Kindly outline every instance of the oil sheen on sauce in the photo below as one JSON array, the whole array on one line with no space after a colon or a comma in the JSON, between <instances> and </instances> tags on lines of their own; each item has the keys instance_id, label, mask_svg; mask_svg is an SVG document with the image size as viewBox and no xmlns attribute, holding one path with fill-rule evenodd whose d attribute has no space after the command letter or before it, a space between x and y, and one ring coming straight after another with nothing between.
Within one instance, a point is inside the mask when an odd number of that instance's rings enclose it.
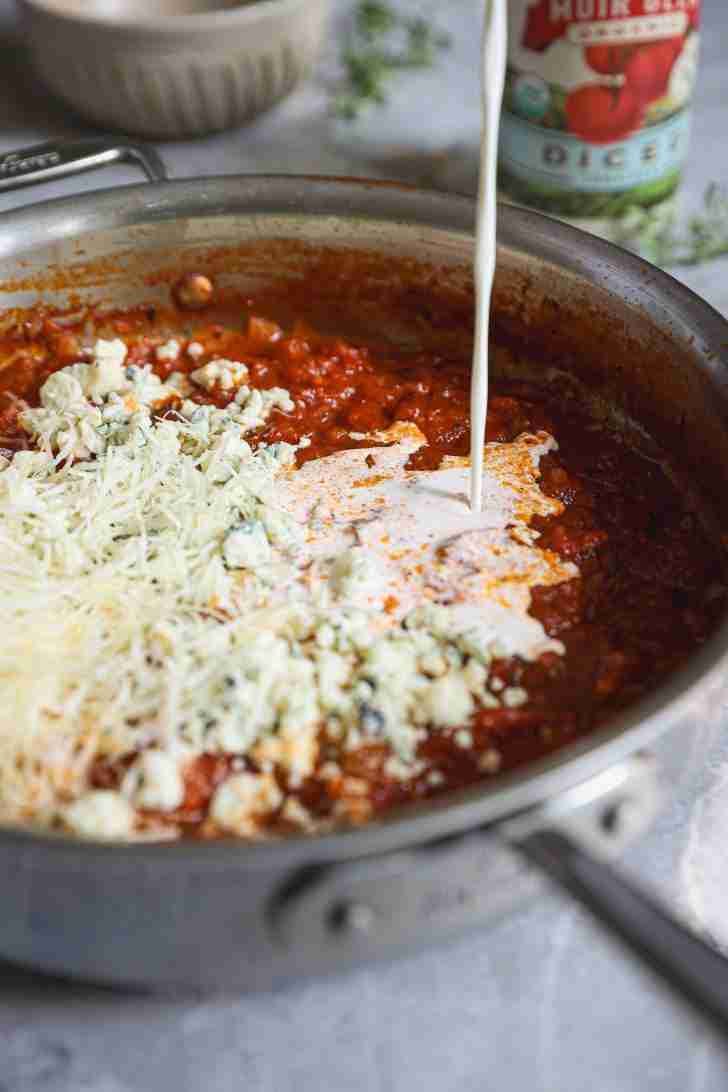
<instances>
[{"instance_id":1,"label":"oil sheen on sauce","mask_svg":"<svg viewBox=\"0 0 728 1092\"><path fill-rule=\"evenodd\" d=\"M470 502L473 512L479 512L482 506L483 473L488 391L488 340L492 290L496 258L496 202L498 145L500 117L506 73L507 35L506 0L486 0L483 29L482 64L482 111L475 267L476 311L475 339L471 387L471 451Z\"/></svg>"}]
</instances>

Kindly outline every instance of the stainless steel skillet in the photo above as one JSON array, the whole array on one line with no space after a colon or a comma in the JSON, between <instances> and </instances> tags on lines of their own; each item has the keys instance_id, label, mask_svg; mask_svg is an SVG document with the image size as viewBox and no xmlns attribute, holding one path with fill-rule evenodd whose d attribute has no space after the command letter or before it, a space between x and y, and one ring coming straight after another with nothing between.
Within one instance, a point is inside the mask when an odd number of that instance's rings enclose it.
<instances>
[{"instance_id":1,"label":"stainless steel skillet","mask_svg":"<svg viewBox=\"0 0 728 1092\"><path fill-rule=\"evenodd\" d=\"M728 666L728 629L724 626L681 672L609 727L550 758L438 804L412 808L361 830L259 846L240 843L108 846L13 831L0 832L0 873L3 877L0 955L43 969L106 982L153 986L170 984L252 989L395 952L496 919L535 893L543 870L573 892L724 1030L728 1027L728 963L617 874L607 862L648 824L658 807L660 774L645 753L651 742L671 731L673 762L678 766L696 718L719 717ZM259 285L286 273L305 277L324 251L340 258L343 289L349 252L368 254L367 293L386 299L390 278L408 279L415 294L462 288L470 277L474 209L466 199L378 183L291 177L225 177L166 182L158 159L141 146L96 141L63 147L50 145L0 158L0 190L129 157L144 166L153 183L35 205L0 217L0 309L99 297L123 305L167 291L162 270L205 264L218 278ZM502 208L495 334L522 344L549 366L571 371L623 412L639 419L673 451L720 523L720 500L728 486L728 323L668 276L611 247L532 213Z\"/></svg>"}]
</instances>

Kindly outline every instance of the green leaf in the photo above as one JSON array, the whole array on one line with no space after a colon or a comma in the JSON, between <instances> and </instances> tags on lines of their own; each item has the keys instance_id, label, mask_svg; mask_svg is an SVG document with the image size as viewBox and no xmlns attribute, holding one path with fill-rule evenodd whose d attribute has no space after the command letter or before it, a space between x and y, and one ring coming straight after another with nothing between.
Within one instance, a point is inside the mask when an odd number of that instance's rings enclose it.
<instances>
[{"instance_id":1,"label":"green leaf","mask_svg":"<svg viewBox=\"0 0 728 1092\"><path fill-rule=\"evenodd\" d=\"M425 69L433 66L439 52L450 46L450 37L422 17L407 17L396 12L390 5L382 0L360 0L355 11L353 33L342 49L341 59L343 77L333 96L331 105L334 115L346 121L354 121L365 107L372 105L383 105L387 102L389 85L395 74L407 69Z\"/></svg>"},{"instance_id":2,"label":"green leaf","mask_svg":"<svg viewBox=\"0 0 728 1092\"><path fill-rule=\"evenodd\" d=\"M362 0L358 7L355 17L355 23L358 33L366 39L373 40L389 33L396 25L396 16L388 4L377 0Z\"/></svg>"},{"instance_id":3,"label":"green leaf","mask_svg":"<svg viewBox=\"0 0 728 1092\"><path fill-rule=\"evenodd\" d=\"M680 182L680 171L676 170L663 179L633 187L621 193L587 193L564 190L560 188L518 178L501 168L499 172L499 186L515 200L530 205L546 213L567 218L608 219L614 221L610 234L614 242L634 251L655 264L665 268L698 266L728 254L728 187L712 182L706 189L701 209L680 225L674 211L663 203L674 193Z\"/></svg>"},{"instance_id":4,"label":"green leaf","mask_svg":"<svg viewBox=\"0 0 728 1092\"><path fill-rule=\"evenodd\" d=\"M668 217L656 215L632 215L631 220L625 219L624 229L617 241L657 264L669 268L701 265L728 254L728 189L717 183L711 183L706 189L701 210L689 217L686 224L681 227L674 214Z\"/></svg>"},{"instance_id":5,"label":"green leaf","mask_svg":"<svg viewBox=\"0 0 728 1092\"><path fill-rule=\"evenodd\" d=\"M620 218L636 207L649 207L663 201L673 193L679 183L680 172L676 171L658 182L647 183L622 192L589 192L577 191L520 178L501 168L499 172L499 186L515 200L531 205L548 214L573 218Z\"/></svg>"}]
</instances>

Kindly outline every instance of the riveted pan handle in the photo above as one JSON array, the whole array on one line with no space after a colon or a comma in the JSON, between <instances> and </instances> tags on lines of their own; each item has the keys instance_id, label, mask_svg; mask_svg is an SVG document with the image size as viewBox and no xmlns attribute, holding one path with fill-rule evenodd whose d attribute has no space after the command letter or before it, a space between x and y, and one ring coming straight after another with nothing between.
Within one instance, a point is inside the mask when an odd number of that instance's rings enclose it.
<instances>
[{"instance_id":1,"label":"riveted pan handle","mask_svg":"<svg viewBox=\"0 0 728 1092\"><path fill-rule=\"evenodd\" d=\"M167 177L166 169L157 152L148 145L131 141L124 137L87 138L74 141L48 142L0 155L0 193L7 192L29 185L50 181L121 162L135 164L142 169L150 181L164 181Z\"/></svg>"},{"instance_id":2,"label":"riveted pan handle","mask_svg":"<svg viewBox=\"0 0 728 1092\"><path fill-rule=\"evenodd\" d=\"M419 847L349 862L304 869L273 896L268 918L273 940L285 948L291 959L303 960L317 967L342 964L395 952L422 939L444 938L505 916L543 886L544 865L534 868L524 851L516 852L533 831L567 820L592 851L607 857L617 854L650 824L660 805L658 771L648 756L635 755L542 806L503 823ZM604 816L620 816L620 822L604 822Z\"/></svg>"},{"instance_id":3,"label":"riveted pan handle","mask_svg":"<svg viewBox=\"0 0 728 1092\"><path fill-rule=\"evenodd\" d=\"M525 856L569 892L646 964L674 989L678 997L689 1003L718 1029L723 1039L728 1035L728 959L678 920L658 899L634 884L620 871L585 848L567 832L559 829L535 830L515 844Z\"/></svg>"},{"instance_id":4,"label":"riveted pan handle","mask_svg":"<svg viewBox=\"0 0 728 1092\"><path fill-rule=\"evenodd\" d=\"M645 803L645 793L660 792L659 782L622 775L613 768L535 809L501 823L498 829L500 836L530 862L569 893L665 983L679 999L716 1028L725 1042L728 1038L728 959L684 923L654 894L634 882L610 861L609 840L616 836L626 846L632 841L631 826L644 826L639 814ZM599 828L605 837L595 837L594 816L599 818ZM616 777L615 792L603 787Z\"/></svg>"},{"instance_id":5,"label":"riveted pan handle","mask_svg":"<svg viewBox=\"0 0 728 1092\"><path fill-rule=\"evenodd\" d=\"M334 966L397 951L416 942L416 937L441 938L504 916L540 888L539 876L548 876L585 906L686 1002L728 1040L728 959L688 928L652 894L636 885L609 862L647 827L657 813L662 795L658 771L648 756L636 755L538 806L479 831L422 848L307 871L275 896L268 913L274 939L285 947L291 959L313 960L315 967Z\"/></svg>"}]
</instances>

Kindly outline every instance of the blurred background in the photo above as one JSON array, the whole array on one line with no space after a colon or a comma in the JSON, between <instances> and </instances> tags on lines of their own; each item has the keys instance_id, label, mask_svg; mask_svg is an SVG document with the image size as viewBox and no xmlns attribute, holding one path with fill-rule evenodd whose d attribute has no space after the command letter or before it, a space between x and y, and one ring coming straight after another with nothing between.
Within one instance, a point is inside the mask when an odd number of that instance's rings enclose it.
<instances>
[{"instance_id":1,"label":"blurred background","mask_svg":"<svg viewBox=\"0 0 728 1092\"><path fill-rule=\"evenodd\" d=\"M481 0L277 0L242 4L219 0L0 0L0 151L22 147L38 141L120 129L149 136L161 152L173 177L223 173L276 171L388 177L473 194L477 183ZM679 200L670 204L667 237L655 238L654 218L624 217L617 237L675 272L722 310L728 310L728 292L711 259L728 250L728 205L721 186L728 183L728 147L721 137L728 66L728 6L721 0L703 0L701 54L693 105L692 140ZM0 197L0 210L62 193L137 180L134 170L118 168L103 179L96 175ZM671 1L664 10L694 9L698 0ZM619 84L625 77L591 72L604 85ZM510 0L510 13L526 7L526 0Z\"/></svg>"}]
</instances>

